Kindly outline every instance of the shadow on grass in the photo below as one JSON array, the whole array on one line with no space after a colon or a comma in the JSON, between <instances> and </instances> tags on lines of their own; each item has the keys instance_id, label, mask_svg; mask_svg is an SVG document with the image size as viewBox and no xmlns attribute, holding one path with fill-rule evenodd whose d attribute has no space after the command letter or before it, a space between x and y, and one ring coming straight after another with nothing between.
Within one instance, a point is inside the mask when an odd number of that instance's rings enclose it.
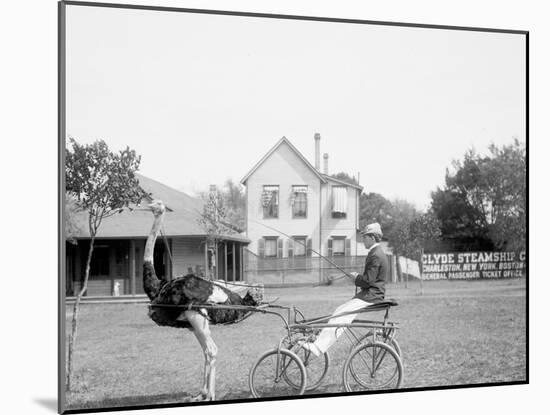
<instances>
[{"instance_id":1,"label":"shadow on grass","mask_svg":"<svg viewBox=\"0 0 550 415\"><path fill-rule=\"evenodd\" d=\"M57 413L57 399L49 398L35 398L34 401L38 404L52 412Z\"/></svg>"},{"instance_id":2,"label":"shadow on grass","mask_svg":"<svg viewBox=\"0 0 550 415\"><path fill-rule=\"evenodd\" d=\"M95 401L76 401L70 405L69 409L91 409L106 408L127 407L153 405L166 404L173 404L186 403L194 395L186 393L167 393L167 394L133 396L126 397L111 398Z\"/></svg>"}]
</instances>

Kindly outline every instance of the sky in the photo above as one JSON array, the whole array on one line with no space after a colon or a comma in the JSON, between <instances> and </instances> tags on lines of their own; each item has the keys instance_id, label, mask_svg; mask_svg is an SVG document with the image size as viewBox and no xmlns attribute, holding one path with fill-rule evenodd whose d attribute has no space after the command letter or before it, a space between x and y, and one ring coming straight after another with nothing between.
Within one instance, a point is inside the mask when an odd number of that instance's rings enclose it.
<instances>
[{"instance_id":1,"label":"sky","mask_svg":"<svg viewBox=\"0 0 550 415\"><path fill-rule=\"evenodd\" d=\"M359 177L366 192L377 192L390 199L406 199L422 209L429 207L431 191L444 184L445 169L472 147L484 153L490 143L509 144L516 138L525 141L525 39L524 35L373 25L69 6L67 13L67 134L84 144L103 138L114 151L129 146L142 156L140 173L193 195L208 189L209 184L223 184L228 177L238 182L282 136L287 137L310 162L314 163L314 133L321 134L321 153L329 153L329 173L345 172Z\"/></svg>"}]
</instances>

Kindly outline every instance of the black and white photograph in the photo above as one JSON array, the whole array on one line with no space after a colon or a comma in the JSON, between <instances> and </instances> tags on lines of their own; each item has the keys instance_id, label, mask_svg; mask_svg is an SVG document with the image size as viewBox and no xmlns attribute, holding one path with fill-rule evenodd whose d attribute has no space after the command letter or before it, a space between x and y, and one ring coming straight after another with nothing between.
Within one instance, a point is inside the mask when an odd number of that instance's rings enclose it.
<instances>
[{"instance_id":1,"label":"black and white photograph","mask_svg":"<svg viewBox=\"0 0 550 415\"><path fill-rule=\"evenodd\" d=\"M69 2L59 2L60 54L60 251L60 412L73 412L341 396L465 387L528 384L528 176L527 81L528 34L527 30L446 26L304 16Z\"/></svg>"}]
</instances>

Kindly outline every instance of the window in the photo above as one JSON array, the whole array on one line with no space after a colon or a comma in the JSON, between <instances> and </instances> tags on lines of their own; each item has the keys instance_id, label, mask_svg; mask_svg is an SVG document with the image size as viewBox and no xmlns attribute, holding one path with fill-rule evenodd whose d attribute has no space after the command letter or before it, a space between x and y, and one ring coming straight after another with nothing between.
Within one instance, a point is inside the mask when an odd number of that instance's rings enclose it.
<instances>
[{"instance_id":1,"label":"window","mask_svg":"<svg viewBox=\"0 0 550 415\"><path fill-rule=\"evenodd\" d=\"M307 218L307 196L308 186L292 186L291 204L292 206L292 218Z\"/></svg>"},{"instance_id":2,"label":"window","mask_svg":"<svg viewBox=\"0 0 550 415\"><path fill-rule=\"evenodd\" d=\"M306 256L306 237L296 236L297 237L293 237L294 243L294 256L298 257L303 256L301 257Z\"/></svg>"},{"instance_id":3,"label":"window","mask_svg":"<svg viewBox=\"0 0 550 415\"><path fill-rule=\"evenodd\" d=\"M264 238L265 240L265 257L277 257L277 238Z\"/></svg>"},{"instance_id":4,"label":"window","mask_svg":"<svg viewBox=\"0 0 550 415\"><path fill-rule=\"evenodd\" d=\"M336 256L341 256L345 255L345 238L333 238L332 241L332 245L333 255Z\"/></svg>"},{"instance_id":5,"label":"window","mask_svg":"<svg viewBox=\"0 0 550 415\"><path fill-rule=\"evenodd\" d=\"M347 186L332 186L332 218L345 218L347 211Z\"/></svg>"},{"instance_id":6,"label":"window","mask_svg":"<svg viewBox=\"0 0 550 415\"><path fill-rule=\"evenodd\" d=\"M278 218L279 194L279 186L263 186L263 189L261 197L261 201L263 209L263 214L264 218Z\"/></svg>"}]
</instances>

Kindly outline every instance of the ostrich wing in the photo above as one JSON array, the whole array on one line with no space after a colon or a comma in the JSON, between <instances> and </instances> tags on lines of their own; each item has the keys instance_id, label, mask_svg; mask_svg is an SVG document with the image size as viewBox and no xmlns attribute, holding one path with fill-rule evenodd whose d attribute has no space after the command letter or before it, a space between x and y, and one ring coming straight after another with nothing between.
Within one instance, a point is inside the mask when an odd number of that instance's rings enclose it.
<instances>
[{"instance_id":1,"label":"ostrich wing","mask_svg":"<svg viewBox=\"0 0 550 415\"><path fill-rule=\"evenodd\" d=\"M239 305L243 304L243 299L237 294L214 283L192 275L188 275L168 282L163 286L158 295L152 302L153 305L157 304L162 305L177 305L184 306L206 304L235 305ZM206 308L201 311L206 314L213 324L236 322L246 313L244 310L220 308ZM183 324L182 317L183 309L156 309L154 320L159 324L164 325L172 325L179 326ZM174 324L167 322L171 320Z\"/></svg>"}]
</instances>

